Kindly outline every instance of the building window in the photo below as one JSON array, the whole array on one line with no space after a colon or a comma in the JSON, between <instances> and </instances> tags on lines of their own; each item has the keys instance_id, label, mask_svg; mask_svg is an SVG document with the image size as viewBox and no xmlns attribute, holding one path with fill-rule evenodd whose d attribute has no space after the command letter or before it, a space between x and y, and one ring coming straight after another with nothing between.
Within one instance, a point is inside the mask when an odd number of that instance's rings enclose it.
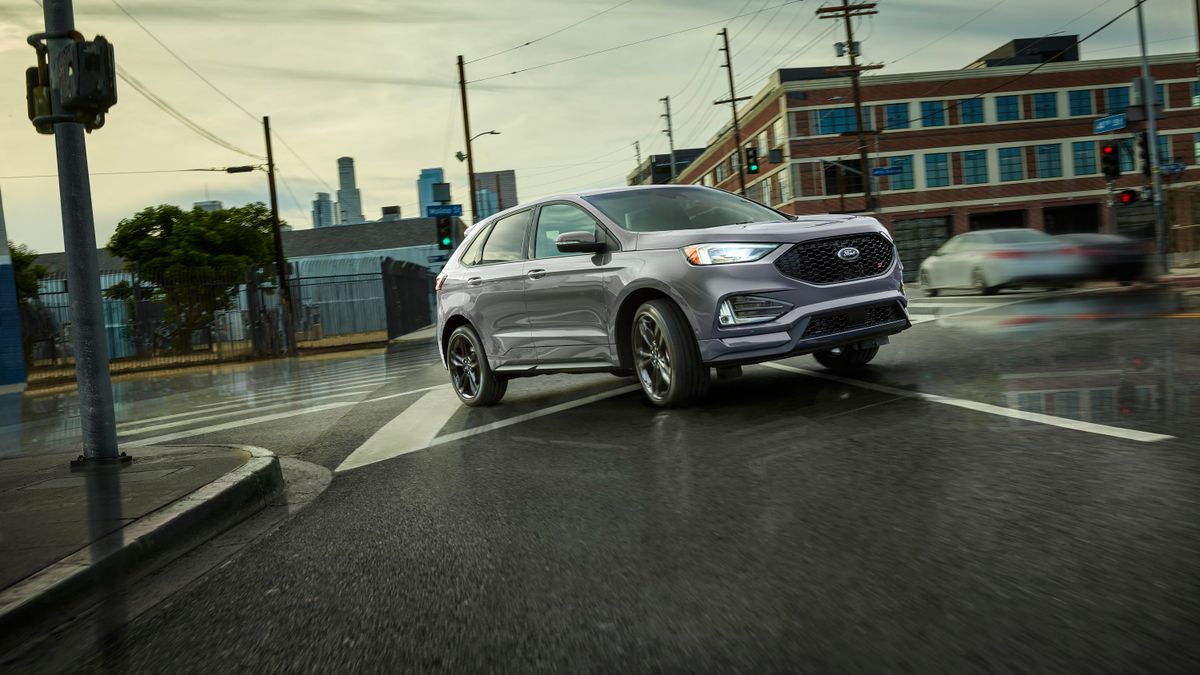
<instances>
[{"instance_id":1,"label":"building window","mask_svg":"<svg viewBox=\"0 0 1200 675\"><path fill-rule=\"evenodd\" d=\"M1019 147L999 148L1000 181L1012 181L1024 179L1023 155L1023 149Z\"/></svg>"},{"instance_id":2,"label":"building window","mask_svg":"<svg viewBox=\"0 0 1200 675\"><path fill-rule=\"evenodd\" d=\"M949 157L948 153L931 153L925 155L926 187L930 188L947 186L950 182Z\"/></svg>"},{"instance_id":3,"label":"building window","mask_svg":"<svg viewBox=\"0 0 1200 675\"><path fill-rule=\"evenodd\" d=\"M1119 166L1122 172L1130 172L1134 170L1135 162L1135 150L1132 139L1125 139L1117 142Z\"/></svg>"},{"instance_id":4,"label":"building window","mask_svg":"<svg viewBox=\"0 0 1200 675\"><path fill-rule=\"evenodd\" d=\"M885 108L886 122L887 129L906 129L910 127L909 107L909 103L896 103L892 104L886 104Z\"/></svg>"},{"instance_id":5,"label":"building window","mask_svg":"<svg viewBox=\"0 0 1200 675\"><path fill-rule=\"evenodd\" d=\"M1096 152L1096 145L1094 141L1081 141L1072 143L1072 153L1074 172L1075 176L1091 175L1097 173Z\"/></svg>"},{"instance_id":6,"label":"building window","mask_svg":"<svg viewBox=\"0 0 1200 675\"><path fill-rule=\"evenodd\" d=\"M1196 133L1193 137L1194 163L1200 166L1200 133Z\"/></svg>"},{"instance_id":7,"label":"building window","mask_svg":"<svg viewBox=\"0 0 1200 675\"><path fill-rule=\"evenodd\" d=\"M1091 90L1074 90L1069 92L1069 110L1071 116L1088 116L1093 114L1093 103Z\"/></svg>"},{"instance_id":8,"label":"building window","mask_svg":"<svg viewBox=\"0 0 1200 675\"><path fill-rule=\"evenodd\" d=\"M715 167L714 176L714 182L719 185L726 177L726 165L723 161Z\"/></svg>"},{"instance_id":9,"label":"building window","mask_svg":"<svg viewBox=\"0 0 1200 675\"><path fill-rule=\"evenodd\" d=\"M1160 166L1173 161L1170 150L1170 141L1168 136L1158 135L1157 140L1157 144L1158 162Z\"/></svg>"},{"instance_id":10,"label":"building window","mask_svg":"<svg viewBox=\"0 0 1200 675\"><path fill-rule=\"evenodd\" d=\"M888 167L897 167L901 169L901 173L890 177L890 189L897 190L913 189L914 185L912 155L907 155L888 158Z\"/></svg>"},{"instance_id":11,"label":"building window","mask_svg":"<svg viewBox=\"0 0 1200 675\"><path fill-rule=\"evenodd\" d=\"M988 181L987 150L974 150L962 152L963 170L963 179L965 184L986 184Z\"/></svg>"},{"instance_id":12,"label":"building window","mask_svg":"<svg viewBox=\"0 0 1200 675\"><path fill-rule=\"evenodd\" d=\"M1123 87L1113 87L1105 90L1106 104L1106 112L1111 114L1123 112L1129 107L1130 93L1130 89L1127 85Z\"/></svg>"},{"instance_id":13,"label":"building window","mask_svg":"<svg viewBox=\"0 0 1200 675\"><path fill-rule=\"evenodd\" d=\"M787 140L785 136L787 131L787 127L785 119L782 117L775 121L774 126L774 146L782 146Z\"/></svg>"},{"instance_id":14,"label":"building window","mask_svg":"<svg viewBox=\"0 0 1200 675\"><path fill-rule=\"evenodd\" d=\"M792 201L791 186L789 171L786 167L775 173L779 197L779 203L782 204Z\"/></svg>"},{"instance_id":15,"label":"building window","mask_svg":"<svg viewBox=\"0 0 1200 675\"><path fill-rule=\"evenodd\" d=\"M761 164L767 162L769 149L768 134L765 132L761 132L757 138L757 144L758 160Z\"/></svg>"},{"instance_id":16,"label":"building window","mask_svg":"<svg viewBox=\"0 0 1200 675\"><path fill-rule=\"evenodd\" d=\"M1057 94L1053 92L1034 93L1033 100L1033 115L1035 119L1041 119L1057 117Z\"/></svg>"},{"instance_id":17,"label":"building window","mask_svg":"<svg viewBox=\"0 0 1200 675\"><path fill-rule=\"evenodd\" d=\"M921 109L922 127L935 127L946 125L945 107L943 101L924 101L920 103Z\"/></svg>"},{"instance_id":18,"label":"building window","mask_svg":"<svg viewBox=\"0 0 1200 675\"><path fill-rule=\"evenodd\" d=\"M763 202L760 193L760 186L764 183L761 181L750 185L746 189L746 198L752 200L752 201Z\"/></svg>"},{"instance_id":19,"label":"building window","mask_svg":"<svg viewBox=\"0 0 1200 675\"><path fill-rule=\"evenodd\" d=\"M1061 148L1060 144L1037 145L1037 176L1040 178L1062 177Z\"/></svg>"},{"instance_id":20,"label":"building window","mask_svg":"<svg viewBox=\"0 0 1200 675\"><path fill-rule=\"evenodd\" d=\"M1020 119L1020 101L1019 96L1013 95L997 96L995 100L996 106L996 117L998 121L1011 121Z\"/></svg>"},{"instance_id":21,"label":"building window","mask_svg":"<svg viewBox=\"0 0 1200 675\"><path fill-rule=\"evenodd\" d=\"M984 122L983 100L978 98L963 100L960 105L960 124L976 124Z\"/></svg>"},{"instance_id":22,"label":"building window","mask_svg":"<svg viewBox=\"0 0 1200 675\"><path fill-rule=\"evenodd\" d=\"M1200 81L1191 82L1191 105L1194 107L1200 107Z\"/></svg>"},{"instance_id":23,"label":"building window","mask_svg":"<svg viewBox=\"0 0 1200 675\"><path fill-rule=\"evenodd\" d=\"M819 110L815 112L817 122L816 126L819 134L834 134L851 131L857 131L857 127L855 113L853 107Z\"/></svg>"}]
</instances>

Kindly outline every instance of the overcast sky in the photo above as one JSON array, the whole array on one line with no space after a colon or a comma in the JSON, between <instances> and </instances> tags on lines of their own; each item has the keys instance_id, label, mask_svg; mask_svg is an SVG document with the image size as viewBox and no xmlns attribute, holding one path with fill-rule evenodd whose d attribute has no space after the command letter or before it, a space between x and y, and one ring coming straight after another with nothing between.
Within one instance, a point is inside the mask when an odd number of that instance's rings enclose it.
<instances>
[{"instance_id":1,"label":"overcast sky","mask_svg":"<svg viewBox=\"0 0 1200 675\"><path fill-rule=\"evenodd\" d=\"M464 145L454 58L479 59L545 35L615 5L619 0L119 0L124 7L189 64L255 116L270 115L273 126L300 157L276 144L282 216L296 228L309 228L313 193L336 187L336 157L354 156L366 216L378 219L381 205L401 204L405 217L417 216L415 181L421 168L444 166L456 201L469 205L464 165L453 157ZM515 168L522 201L563 190L621 184L634 164L633 140L641 140L643 153L666 151L659 98L672 95L677 147L702 146L726 117L711 101L726 94L715 31L729 25L740 96L757 92L773 67L833 64L831 21L813 19L821 0L780 5L787 0L630 0L609 12L533 44L467 65L469 82L712 22L719 23L647 43L474 84L470 89L473 132L500 130L475 142L477 171ZM958 68L1014 37L1034 37L1057 31L1085 35L1132 4L1126 0L879 0L879 15L862 21L858 31L866 60L886 64L885 73ZM55 173L53 138L36 134L26 117L23 72L35 59L24 37L43 28L41 11L34 0L0 0L0 181L10 238L44 252L63 250L57 182L46 178L12 177ZM76 0L77 26L87 37L102 33L115 45L118 63L166 102L233 146L261 154L262 127L181 65L109 0ZM87 137L92 173L220 167L255 161L200 137L121 81L120 98L105 127ZM185 206L208 197L233 205L268 199L264 174L166 173L92 177L98 241L105 243L119 220L150 204L171 203ZM1146 9L1151 54L1195 51L1193 4L1182 0L1147 0ZM1081 46L1084 59L1137 55L1133 12ZM728 21L723 19L763 8L767 11Z\"/></svg>"}]
</instances>

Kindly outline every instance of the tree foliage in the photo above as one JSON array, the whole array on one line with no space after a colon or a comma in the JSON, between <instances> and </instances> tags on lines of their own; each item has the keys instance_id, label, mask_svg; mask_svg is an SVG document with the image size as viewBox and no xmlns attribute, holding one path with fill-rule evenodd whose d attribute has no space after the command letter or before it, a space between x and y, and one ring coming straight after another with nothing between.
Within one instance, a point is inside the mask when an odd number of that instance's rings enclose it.
<instances>
[{"instance_id":1,"label":"tree foliage","mask_svg":"<svg viewBox=\"0 0 1200 675\"><path fill-rule=\"evenodd\" d=\"M44 266L35 264L37 253L24 244L16 244L10 240L7 243L12 262L19 304L24 305L38 296L38 282L47 275L48 271Z\"/></svg>"},{"instance_id":2,"label":"tree foliage","mask_svg":"<svg viewBox=\"0 0 1200 675\"><path fill-rule=\"evenodd\" d=\"M164 336L180 349L190 349L193 332L209 325L218 312L229 309L241 283L245 283L247 271L269 267L273 259L271 213L261 202L244 206L212 211L196 208L188 212L171 205L150 207L119 223L107 247L113 254L126 258L128 270L135 273L135 281L142 301L158 303L163 307ZM122 283L108 291L109 298L130 300L134 296L132 284Z\"/></svg>"}]
</instances>

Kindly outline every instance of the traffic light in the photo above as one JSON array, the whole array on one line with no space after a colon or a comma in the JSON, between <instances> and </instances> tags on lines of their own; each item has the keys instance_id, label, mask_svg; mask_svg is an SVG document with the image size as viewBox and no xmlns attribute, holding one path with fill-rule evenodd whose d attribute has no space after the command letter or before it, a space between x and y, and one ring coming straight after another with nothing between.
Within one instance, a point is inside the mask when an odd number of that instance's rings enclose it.
<instances>
[{"instance_id":1,"label":"traffic light","mask_svg":"<svg viewBox=\"0 0 1200 675\"><path fill-rule=\"evenodd\" d=\"M1137 133L1137 141L1139 153L1141 160L1142 173L1146 177L1152 176L1151 168L1148 133L1144 130Z\"/></svg>"},{"instance_id":2,"label":"traffic light","mask_svg":"<svg viewBox=\"0 0 1200 675\"><path fill-rule=\"evenodd\" d=\"M1122 205L1127 205L1135 203L1140 200L1140 194L1138 190L1134 189L1127 189L1118 193L1117 198L1117 202Z\"/></svg>"},{"instance_id":3,"label":"traffic light","mask_svg":"<svg viewBox=\"0 0 1200 675\"><path fill-rule=\"evenodd\" d=\"M1106 179L1111 181L1117 179L1121 174L1119 155L1119 149L1116 143L1106 143L1101 146L1101 164L1102 172Z\"/></svg>"},{"instance_id":4,"label":"traffic light","mask_svg":"<svg viewBox=\"0 0 1200 675\"><path fill-rule=\"evenodd\" d=\"M759 163L757 149L754 145L748 145L745 149L745 162L748 174L755 174L759 173Z\"/></svg>"},{"instance_id":5,"label":"traffic light","mask_svg":"<svg viewBox=\"0 0 1200 675\"><path fill-rule=\"evenodd\" d=\"M438 248L444 250L452 250L454 246L453 219L449 216L438 216L435 218L436 224L436 233Z\"/></svg>"}]
</instances>

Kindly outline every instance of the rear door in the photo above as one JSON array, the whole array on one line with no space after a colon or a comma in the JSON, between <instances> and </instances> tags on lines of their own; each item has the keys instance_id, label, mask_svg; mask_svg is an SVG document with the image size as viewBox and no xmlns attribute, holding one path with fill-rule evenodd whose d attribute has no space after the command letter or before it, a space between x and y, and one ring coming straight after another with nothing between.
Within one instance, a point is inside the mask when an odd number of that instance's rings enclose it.
<instances>
[{"instance_id":1,"label":"rear door","mask_svg":"<svg viewBox=\"0 0 1200 675\"><path fill-rule=\"evenodd\" d=\"M472 260L464 260L467 291L471 296L469 317L478 332L493 366L504 364L533 363L537 359L525 298L525 277L528 264L526 252L532 216L531 210L525 210L497 220L488 232L482 246Z\"/></svg>"},{"instance_id":2,"label":"rear door","mask_svg":"<svg viewBox=\"0 0 1200 675\"><path fill-rule=\"evenodd\" d=\"M571 202L550 202L539 206L530 249L530 262L527 269L526 299L539 360L543 364L610 362L615 350L608 337L610 303L606 287L606 266L611 260L611 250L618 247L618 243L588 211ZM611 249L603 254L559 252L554 241L561 234L580 231L593 232L599 241L606 241Z\"/></svg>"}]
</instances>

